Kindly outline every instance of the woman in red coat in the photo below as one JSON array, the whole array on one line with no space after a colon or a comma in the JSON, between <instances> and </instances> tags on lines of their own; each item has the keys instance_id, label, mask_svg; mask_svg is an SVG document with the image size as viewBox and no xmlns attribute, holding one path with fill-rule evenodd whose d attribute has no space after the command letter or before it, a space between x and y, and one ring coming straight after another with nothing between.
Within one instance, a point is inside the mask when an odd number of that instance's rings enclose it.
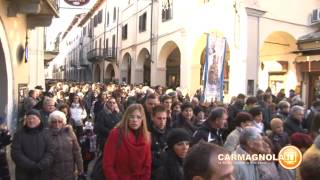
<instances>
[{"instance_id":1,"label":"woman in red coat","mask_svg":"<svg viewBox=\"0 0 320 180\"><path fill-rule=\"evenodd\" d=\"M127 109L124 114L122 119L110 133L107 140L105 144L103 158L103 166L104 174L107 180L149 180L151 172L151 145L149 131L148 133L144 110L142 105L138 104L131 104Z\"/></svg>"}]
</instances>

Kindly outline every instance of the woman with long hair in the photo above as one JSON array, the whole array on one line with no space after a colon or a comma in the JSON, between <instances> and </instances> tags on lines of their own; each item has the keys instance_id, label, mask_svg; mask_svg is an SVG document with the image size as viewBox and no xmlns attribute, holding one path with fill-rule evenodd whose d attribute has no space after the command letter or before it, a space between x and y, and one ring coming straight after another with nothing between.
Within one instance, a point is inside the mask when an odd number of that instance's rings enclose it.
<instances>
[{"instance_id":1,"label":"woman with long hair","mask_svg":"<svg viewBox=\"0 0 320 180\"><path fill-rule=\"evenodd\" d=\"M83 105L79 95L75 94L69 97L73 99L70 99L70 112L71 124L72 124L76 134L78 140L83 133L83 124L85 123L84 120L86 119L87 115L85 108Z\"/></svg>"},{"instance_id":2,"label":"woman with long hair","mask_svg":"<svg viewBox=\"0 0 320 180\"><path fill-rule=\"evenodd\" d=\"M147 128L146 119L144 109L142 105L138 104L133 104L128 107L123 116L122 119L110 133L107 140L105 144L103 158L103 168L106 179L111 180L149 180L151 172L151 144L150 135Z\"/></svg>"}]
</instances>

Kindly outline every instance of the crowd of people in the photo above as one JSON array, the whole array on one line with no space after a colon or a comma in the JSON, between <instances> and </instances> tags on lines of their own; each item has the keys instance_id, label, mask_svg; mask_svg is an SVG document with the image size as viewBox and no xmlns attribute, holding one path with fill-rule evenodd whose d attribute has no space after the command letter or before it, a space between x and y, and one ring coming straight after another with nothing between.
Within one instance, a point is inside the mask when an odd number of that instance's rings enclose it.
<instances>
[{"instance_id":1,"label":"crowd of people","mask_svg":"<svg viewBox=\"0 0 320 180\"><path fill-rule=\"evenodd\" d=\"M259 90L255 96L247 96L243 94L233 97L230 103L226 104L219 102L200 102L202 92L199 89L192 97L181 89L166 89L160 86L152 87L140 85L114 84L78 84L58 82L49 86L45 93L39 85L29 92L22 105L23 113L17 125L18 129L12 139L6 130L2 130L0 136L0 180L10 179L5 162L4 147L11 143L11 157L16 166L15 175L17 180L44 180L48 179L63 180L85 179L90 175L91 179L126 180L187 180L202 179L227 180L231 179L248 180L288 180L299 179L303 180L320 178L319 166L320 158L320 100L315 100L309 110L299 96L292 89L287 97L282 89L275 97L269 88L265 91ZM277 155L282 148L290 144L299 148L303 154L302 166L293 170L285 169L275 161L256 162L220 160L218 154L273 154ZM95 163L92 172L87 171L90 162ZM0 119L0 124L4 124L4 120Z\"/></svg>"}]
</instances>

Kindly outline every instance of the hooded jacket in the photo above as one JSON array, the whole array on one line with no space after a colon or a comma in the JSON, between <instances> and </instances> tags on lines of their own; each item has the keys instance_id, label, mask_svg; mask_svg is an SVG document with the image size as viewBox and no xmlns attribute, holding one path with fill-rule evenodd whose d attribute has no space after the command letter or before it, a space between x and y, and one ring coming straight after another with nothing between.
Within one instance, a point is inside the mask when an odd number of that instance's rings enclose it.
<instances>
[{"instance_id":1,"label":"hooded jacket","mask_svg":"<svg viewBox=\"0 0 320 180\"><path fill-rule=\"evenodd\" d=\"M71 126L67 126L61 129L50 129L51 137L52 138L54 143L57 147L57 150L54 156L55 157L53 163L50 173L51 180L73 180L75 179L74 174L76 167L75 169L76 166L79 173L83 172L83 162L81 154L80 146L79 145L76 137L73 131Z\"/></svg>"}]
</instances>

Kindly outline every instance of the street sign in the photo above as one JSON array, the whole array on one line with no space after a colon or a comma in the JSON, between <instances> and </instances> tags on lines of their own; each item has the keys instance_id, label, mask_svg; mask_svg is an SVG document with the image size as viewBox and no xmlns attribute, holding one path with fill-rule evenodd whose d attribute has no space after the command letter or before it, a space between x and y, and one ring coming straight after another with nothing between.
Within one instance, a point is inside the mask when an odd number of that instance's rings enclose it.
<instances>
[{"instance_id":1,"label":"street sign","mask_svg":"<svg viewBox=\"0 0 320 180\"><path fill-rule=\"evenodd\" d=\"M82 6L88 3L90 0L63 0L68 4L74 6Z\"/></svg>"}]
</instances>

